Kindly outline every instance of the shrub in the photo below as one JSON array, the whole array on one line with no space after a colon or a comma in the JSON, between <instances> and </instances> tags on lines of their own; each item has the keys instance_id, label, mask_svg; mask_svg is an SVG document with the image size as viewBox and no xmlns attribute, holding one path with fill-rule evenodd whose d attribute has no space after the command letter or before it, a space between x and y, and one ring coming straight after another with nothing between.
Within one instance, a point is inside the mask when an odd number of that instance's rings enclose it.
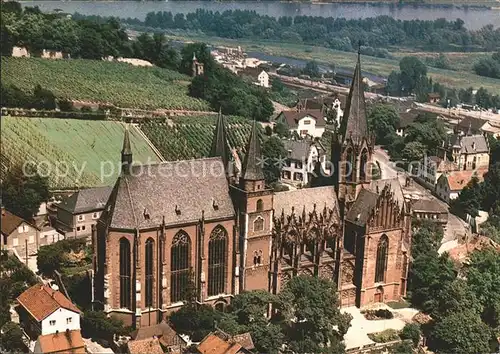
<instances>
[{"instance_id":1,"label":"shrub","mask_svg":"<svg viewBox=\"0 0 500 354\"><path fill-rule=\"evenodd\" d=\"M411 339L414 345L417 346L420 340L421 332L420 325L415 323L409 323L411 324L406 324L399 335L400 335L401 339Z\"/></svg>"},{"instance_id":2,"label":"shrub","mask_svg":"<svg viewBox=\"0 0 500 354\"><path fill-rule=\"evenodd\" d=\"M381 332L373 333L368 334L368 337L372 340L377 343L384 343L393 341L399 339L398 331L393 329L387 329Z\"/></svg>"},{"instance_id":3,"label":"shrub","mask_svg":"<svg viewBox=\"0 0 500 354\"><path fill-rule=\"evenodd\" d=\"M375 315L380 318L388 319L392 319L394 317L392 312L390 310L384 309L379 309L375 311Z\"/></svg>"}]
</instances>

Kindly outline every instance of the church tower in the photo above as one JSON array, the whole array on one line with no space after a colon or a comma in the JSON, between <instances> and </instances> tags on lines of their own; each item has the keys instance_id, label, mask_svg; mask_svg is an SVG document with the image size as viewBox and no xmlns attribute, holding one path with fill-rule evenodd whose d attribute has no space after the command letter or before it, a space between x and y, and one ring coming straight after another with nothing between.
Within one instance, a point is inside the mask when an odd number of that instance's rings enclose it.
<instances>
[{"instance_id":1,"label":"church tower","mask_svg":"<svg viewBox=\"0 0 500 354\"><path fill-rule=\"evenodd\" d=\"M224 118L220 110L219 111L211 147L209 157L221 157L225 168L228 173L230 159L229 148L227 142L227 138Z\"/></svg>"},{"instance_id":2,"label":"church tower","mask_svg":"<svg viewBox=\"0 0 500 354\"><path fill-rule=\"evenodd\" d=\"M358 51L358 56L352 82L342 120L339 127L335 133L332 143L332 159L334 172L333 176L340 206L341 213L342 217L350 207L357 197L362 188L368 188L370 184L371 178L372 159L375 141L368 128L360 60L360 55Z\"/></svg>"},{"instance_id":3,"label":"church tower","mask_svg":"<svg viewBox=\"0 0 500 354\"><path fill-rule=\"evenodd\" d=\"M239 183L238 185L232 186L233 198L238 215L240 228L239 233L239 248L241 252L240 271L240 288L244 290L269 289L270 249L272 230L273 193L271 189L266 188L263 167L263 162L257 122L254 121L247 146Z\"/></svg>"}]
</instances>

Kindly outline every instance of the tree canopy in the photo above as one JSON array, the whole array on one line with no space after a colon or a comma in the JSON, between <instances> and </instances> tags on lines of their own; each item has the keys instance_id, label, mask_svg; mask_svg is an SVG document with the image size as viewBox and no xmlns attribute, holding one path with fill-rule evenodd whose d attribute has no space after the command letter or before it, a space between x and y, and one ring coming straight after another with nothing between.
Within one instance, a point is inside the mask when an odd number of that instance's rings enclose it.
<instances>
[{"instance_id":1,"label":"tree canopy","mask_svg":"<svg viewBox=\"0 0 500 354\"><path fill-rule=\"evenodd\" d=\"M372 132L374 132L376 139L376 144L385 145L392 143L396 134L396 129L399 123L400 119L398 114L394 106L386 104L377 104L372 107L368 116L368 123Z\"/></svg>"}]
</instances>

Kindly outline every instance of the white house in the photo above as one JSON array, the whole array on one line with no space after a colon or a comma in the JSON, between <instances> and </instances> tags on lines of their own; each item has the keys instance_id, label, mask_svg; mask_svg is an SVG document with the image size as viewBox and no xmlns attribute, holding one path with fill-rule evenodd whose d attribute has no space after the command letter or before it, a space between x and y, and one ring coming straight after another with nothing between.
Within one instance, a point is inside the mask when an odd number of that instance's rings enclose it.
<instances>
[{"instance_id":1,"label":"white house","mask_svg":"<svg viewBox=\"0 0 500 354\"><path fill-rule=\"evenodd\" d=\"M324 134L326 123L322 110L314 110L295 110L283 111L276 117L275 122L278 123L282 123L286 125L291 133L296 133L300 137L305 137L310 136L314 138L319 138Z\"/></svg>"},{"instance_id":2,"label":"white house","mask_svg":"<svg viewBox=\"0 0 500 354\"><path fill-rule=\"evenodd\" d=\"M473 177L477 177L480 183L484 180L484 175L488 170L463 170L461 171L455 171L448 173L443 173L439 178L436 185L436 193L438 197L448 203L457 198L464 187L471 181Z\"/></svg>"},{"instance_id":3,"label":"white house","mask_svg":"<svg viewBox=\"0 0 500 354\"><path fill-rule=\"evenodd\" d=\"M81 311L67 298L59 291L52 289L49 285L36 284L25 291L16 299L19 304L18 310L21 325L32 340L36 340L38 336L58 333L62 333L66 331L80 330L80 317Z\"/></svg>"},{"instance_id":4,"label":"white house","mask_svg":"<svg viewBox=\"0 0 500 354\"><path fill-rule=\"evenodd\" d=\"M291 140L283 142L288 154L286 161L286 165L282 167L281 176L281 181L287 183L300 186L307 185L310 181L310 175L314 170L317 162L320 162L323 170L326 170L326 155L322 146L314 142L302 140L296 141Z\"/></svg>"},{"instance_id":5,"label":"white house","mask_svg":"<svg viewBox=\"0 0 500 354\"><path fill-rule=\"evenodd\" d=\"M457 170L458 166L454 163L446 159L441 158L437 156L424 156L423 160L419 162L419 166L417 178L429 188L434 189L439 178L443 173Z\"/></svg>"},{"instance_id":6,"label":"white house","mask_svg":"<svg viewBox=\"0 0 500 354\"><path fill-rule=\"evenodd\" d=\"M269 81L269 76L267 72L261 68L257 67L247 67L237 73L239 74L239 75L248 77L252 78L252 79L256 85L266 88L270 88Z\"/></svg>"}]
</instances>

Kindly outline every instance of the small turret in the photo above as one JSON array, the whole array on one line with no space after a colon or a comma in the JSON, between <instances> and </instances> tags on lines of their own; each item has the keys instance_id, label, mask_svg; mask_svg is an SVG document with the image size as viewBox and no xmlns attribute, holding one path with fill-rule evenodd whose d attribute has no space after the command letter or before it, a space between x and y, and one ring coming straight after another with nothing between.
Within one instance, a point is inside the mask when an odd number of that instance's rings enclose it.
<instances>
[{"instance_id":1,"label":"small turret","mask_svg":"<svg viewBox=\"0 0 500 354\"><path fill-rule=\"evenodd\" d=\"M130 172L131 167L132 163L132 157L133 159L132 152L130 143L129 130L129 126L127 125L124 135L123 148L122 146L121 157L121 165L122 163L121 170L122 174L129 174Z\"/></svg>"}]
</instances>

